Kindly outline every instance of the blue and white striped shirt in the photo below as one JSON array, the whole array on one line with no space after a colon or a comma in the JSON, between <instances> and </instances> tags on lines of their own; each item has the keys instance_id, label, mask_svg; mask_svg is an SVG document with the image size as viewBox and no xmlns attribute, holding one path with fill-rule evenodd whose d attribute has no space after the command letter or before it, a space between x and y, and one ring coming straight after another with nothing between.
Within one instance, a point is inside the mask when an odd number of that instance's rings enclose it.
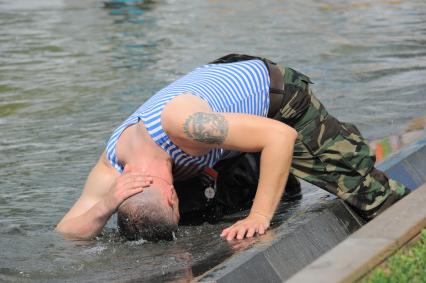
<instances>
[{"instance_id":1,"label":"blue and white striped shirt","mask_svg":"<svg viewBox=\"0 0 426 283\"><path fill-rule=\"evenodd\" d=\"M142 120L149 134L156 143L169 154L174 162L173 167L173 176L176 181L191 177L200 171L206 166L212 167L223 155L223 149L214 149L202 156L189 156L171 141L161 125L161 113L166 104L175 97L184 93L190 93L207 101L213 112L243 113L266 117L269 109L269 91L270 81L268 71L264 63L259 60L249 60L234 63L218 64L210 64L197 68L188 74L172 83L158 92L149 99L124 121L114 132L107 144L106 155L115 169L122 173L123 168L116 156L116 143L122 132L129 126Z\"/></svg>"}]
</instances>

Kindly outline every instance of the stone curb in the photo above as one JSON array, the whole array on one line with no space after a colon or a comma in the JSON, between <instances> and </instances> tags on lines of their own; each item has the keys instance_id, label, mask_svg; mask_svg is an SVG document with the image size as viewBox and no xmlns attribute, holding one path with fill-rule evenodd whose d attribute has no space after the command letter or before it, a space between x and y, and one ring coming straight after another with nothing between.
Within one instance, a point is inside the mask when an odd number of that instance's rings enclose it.
<instances>
[{"instance_id":1,"label":"stone curb","mask_svg":"<svg viewBox=\"0 0 426 283\"><path fill-rule=\"evenodd\" d=\"M320 257L290 278L287 282L291 283L322 282L352 282L358 279L380 263L397 249L405 244L420 233L421 229L426 227L426 183L388 209L379 216L371 221L338 245Z\"/></svg>"},{"instance_id":2,"label":"stone curb","mask_svg":"<svg viewBox=\"0 0 426 283\"><path fill-rule=\"evenodd\" d=\"M280 282L284 281L345 239L351 234L362 226L361 220L357 218L342 200L334 199L310 206L307 212L297 216L272 230L275 235L275 240L267 241L263 244L258 244L240 253L234 255L223 263L216 266L204 274L193 280L197 282L216 282L220 283L237 282Z\"/></svg>"}]
</instances>

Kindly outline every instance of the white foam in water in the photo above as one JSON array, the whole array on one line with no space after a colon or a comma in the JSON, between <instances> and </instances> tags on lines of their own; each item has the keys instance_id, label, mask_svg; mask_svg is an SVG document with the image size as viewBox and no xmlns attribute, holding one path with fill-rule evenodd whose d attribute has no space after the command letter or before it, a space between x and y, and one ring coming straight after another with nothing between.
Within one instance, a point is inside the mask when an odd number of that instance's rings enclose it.
<instances>
[{"instance_id":1,"label":"white foam in water","mask_svg":"<svg viewBox=\"0 0 426 283\"><path fill-rule=\"evenodd\" d=\"M135 241L127 241L126 244L130 246L136 246L141 245L147 242L149 242L149 241L142 239ZM178 239L177 238L175 234L175 232L172 232L173 239L174 241Z\"/></svg>"},{"instance_id":2,"label":"white foam in water","mask_svg":"<svg viewBox=\"0 0 426 283\"><path fill-rule=\"evenodd\" d=\"M92 255L98 255L100 254L108 248L105 246L97 246L95 247L90 248L87 250L87 254Z\"/></svg>"},{"instance_id":3,"label":"white foam in water","mask_svg":"<svg viewBox=\"0 0 426 283\"><path fill-rule=\"evenodd\" d=\"M149 242L143 239L139 239L141 240L133 241L127 241L126 244L130 246L138 246L143 244L147 242Z\"/></svg>"}]
</instances>

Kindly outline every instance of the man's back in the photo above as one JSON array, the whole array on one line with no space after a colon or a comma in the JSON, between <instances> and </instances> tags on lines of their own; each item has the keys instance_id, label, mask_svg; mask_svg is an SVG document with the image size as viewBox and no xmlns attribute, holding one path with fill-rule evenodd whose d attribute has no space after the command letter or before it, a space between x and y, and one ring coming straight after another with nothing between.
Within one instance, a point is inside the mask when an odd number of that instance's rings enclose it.
<instances>
[{"instance_id":1,"label":"man's back","mask_svg":"<svg viewBox=\"0 0 426 283\"><path fill-rule=\"evenodd\" d=\"M213 64L205 65L196 69L162 89L149 99L141 106L121 125L116 129L109 141L106 150L107 156L111 163L118 171L122 172L123 168L116 157L115 146L117 140L125 128L142 120L149 134L155 143L166 151L172 158L174 162L173 174L175 179L185 179L197 173L205 166L212 167L221 157L224 152L220 149L215 149L202 156L195 156L187 154L173 142L164 130L161 115L162 111L169 101L182 94L191 94L206 101L213 112L230 113L240 113L266 117L269 107L269 75L265 64L259 60L250 60L246 61L226 64Z\"/></svg>"}]
</instances>

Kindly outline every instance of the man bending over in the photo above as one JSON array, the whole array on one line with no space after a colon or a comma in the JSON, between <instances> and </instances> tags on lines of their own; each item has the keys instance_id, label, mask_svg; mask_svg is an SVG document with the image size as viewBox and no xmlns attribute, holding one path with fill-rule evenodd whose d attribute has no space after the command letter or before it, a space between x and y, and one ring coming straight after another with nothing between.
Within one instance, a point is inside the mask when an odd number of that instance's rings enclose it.
<instances>
[{"instance_id":1,"label":"man bending over","mask_svg":"<svg viewBox=\"0 0 426 283\"><path fill-rule=\"evenodd\" d=\"M383 173L374 167L375 158L356 127L347 123L342 123L328 113L309 88L310 78L288 67L283 68L264 58L231 54L194 70L158 92L144 103L115 130L98 162L89 175L80 198L58 224L56 230L70 238L91 238L99 234L109 217L118 210L118 223L123 234L131 239L143 238L147 240L170 239L179 221L178 199L172 181L184 180L197 175L206 168L211 168L222 158L226 150L245 152L260 152L260 172L257 189L249 215L224 230L221 235L228 240L239 239L265 233L281 198L290 172L296 176L314 184L343 199L363 217L369 220L409 192L405 186L387 178Z\"/></svg>"}]
</instances>

